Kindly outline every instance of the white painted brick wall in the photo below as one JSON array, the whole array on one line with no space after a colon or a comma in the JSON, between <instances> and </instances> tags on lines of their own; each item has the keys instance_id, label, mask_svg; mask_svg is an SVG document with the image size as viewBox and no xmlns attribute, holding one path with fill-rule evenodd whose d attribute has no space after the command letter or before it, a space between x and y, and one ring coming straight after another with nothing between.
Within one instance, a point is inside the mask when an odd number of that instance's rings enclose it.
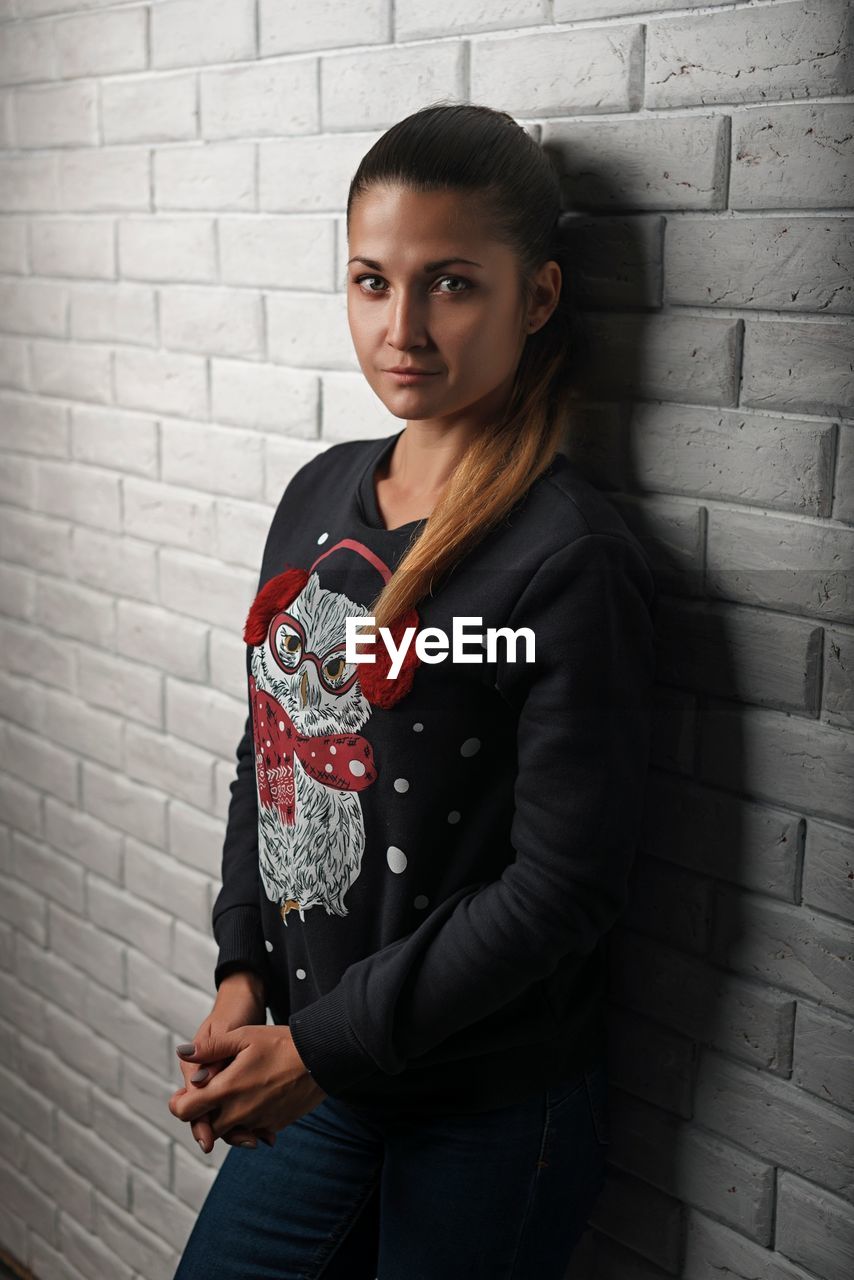
<instances>
[{"instance_id":1,"label":"white painted brick wall","mask_svg":"<svg viewBox=\"0 0 854 1280\"><path fill-rule=\"evenodd\" d=\"M509 111L548 149L560 172L594 358L570 449L645 540L662 586L654 757L632 901L614 936L611 1032L612 1132L608 1184L566 1280L847 1280L854 1265L854 991L851 962L854 909L854 252L854 55L846 0L436 0L0 0L0 1245L43 1280L168 1280L225 1148L205 1159L165 1105L179 1079L173 1050L210 1010L215 952L210 925L235 748L246 710L240 622L251 599L268 522L289 477L328 443L397 429L363 382L345 324L343 207L352 170L382 130L420 105L439 99L480 101Z\"/></svg>"}]
</instances>

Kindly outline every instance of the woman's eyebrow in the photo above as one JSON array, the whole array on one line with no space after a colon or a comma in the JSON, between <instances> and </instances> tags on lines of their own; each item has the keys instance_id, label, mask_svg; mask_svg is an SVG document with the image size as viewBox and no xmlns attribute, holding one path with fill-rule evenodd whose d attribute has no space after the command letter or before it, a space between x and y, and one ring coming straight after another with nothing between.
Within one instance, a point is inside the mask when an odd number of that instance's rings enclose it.
<instances>
[{"instance_id":1,"label":"woman's eyebrow","mask_svg":"<svg viewBox=\"0 0 854 1280\"><path fill-rule=\"evenodd\" d=\"M428 273L444 267L460 263L480 267L484 264L460 257L451 257L424 264L423 270ZM354 262L359 262L377 271L383 271L382 265L378 261L363 257L355 256L348 260L347 266Z\"/></svg>"}]
</instances>

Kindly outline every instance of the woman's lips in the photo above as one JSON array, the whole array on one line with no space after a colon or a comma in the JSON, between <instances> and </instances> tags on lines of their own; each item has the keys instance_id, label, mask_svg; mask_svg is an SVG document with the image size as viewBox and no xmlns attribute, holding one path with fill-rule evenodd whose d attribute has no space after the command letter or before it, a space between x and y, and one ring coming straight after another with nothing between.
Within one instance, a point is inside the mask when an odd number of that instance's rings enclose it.
<instances>
[{"instance_id":1,"label":"woman's lips","mask_svg":"<svg viewBox=\"0 0 854 1280\"><path fill-rule=\"evenodd\" d=\"M403 384L419 382L433 376L437 376L436 372L419 372L415 371L399 372L392 370L383 370L384 373Z\"/></svg>"}]
</instances>

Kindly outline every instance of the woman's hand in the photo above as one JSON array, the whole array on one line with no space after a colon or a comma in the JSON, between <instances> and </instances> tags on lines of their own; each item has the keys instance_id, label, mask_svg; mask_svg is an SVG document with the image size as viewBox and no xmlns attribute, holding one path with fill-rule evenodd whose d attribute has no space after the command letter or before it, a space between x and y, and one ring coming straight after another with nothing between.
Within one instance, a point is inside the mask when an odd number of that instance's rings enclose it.
<instances>
[{"instance_id":1,"label":"woman's hand","mask_svg":"<svg viewBox=\"0 0 854 1280\"><path fill-rule=\"evenodd\" d=\"M231 1031L240 1026L266 1023L266 1007L263 982L253 971L244 970L229 974L221 981L212 1011L194 1034L194 1042L199 1044L212 1035ZM199 1074L199 1066L194 1062L185 1063L178 1054L187 1092L193 1092L198 1084L205 1083L229 1064L230 1058L206 1062L206 1074L200 1082L193 1081L193 1076ZM258 1137L272 1146L276 1136L270 1131L253 1132L243 1128L237 1128L220 1136L230 1145L257 1145ZM206 1153L212 1150L215 1140L208 1117L202 1116L191 1124L191 1132Z\"/></svg>"},{"instance_id":2,"label":"woman's hand","mask_svg":"<svg viewBox=\"0 0 854 1280\"><path fill-rule=\"evenodd\" d=\"M246 1025L230 1031L209 1029L195 1038L195 1053L181 1056L184 1064L227 1064L198 1084L177 1091L169 1100L169 1110L178 1118L192 1123L204 1116L210 1127L213 1138L220 1137L235 1129L269 1130L274 1134L320 1104L328 1096L315 1082L295 1047L289 1027L280 1025Z\"/></svg>"}]
</instances>

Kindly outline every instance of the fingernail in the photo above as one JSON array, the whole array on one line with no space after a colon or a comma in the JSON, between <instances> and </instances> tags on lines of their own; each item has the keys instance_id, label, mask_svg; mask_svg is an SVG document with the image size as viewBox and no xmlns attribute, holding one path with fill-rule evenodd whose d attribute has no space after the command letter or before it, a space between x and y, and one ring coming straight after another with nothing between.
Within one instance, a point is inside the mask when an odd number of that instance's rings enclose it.
<instances>
[{"instance_id":1,"label":"fingernail","mask_svg":"<svg viewBox=\"0 0 854 1280\"><path fill-rule=\"evenodd\" d=\"M207 1149L205 1144L202 1139L198 1139L198 1144L201 1148L203 1152L207 1153Z\"/></svg>"},{"instance_id":2,"label":"fingernail","mask_svg":"<svg viewBox=\"0 0 854 1280\"><path fill-rule=\"evenodd\" d=\"M176 1047L176 1051L180 1056L185 1057L192 1056L195 1052L195 1044L191 1042L180 1044Z\"/></svg>"},{"instance_id":3,"label":"fingernail","mask_svg":"<svg viewBox=\"0 0 854 1280\"><path fill-rule=\"evenodd\" d=\"M208 1067L202 1067L190 1077L191 1082L196 1083L200 1083L207 1079L210 1073Z\"/></svg>"},{"instance_id":4,"label":"fingernail","mask_svg":"<svg viewBox=\"0 0 854 1280\"><path fill-rule=\"evenodd\" d=\"M239 1145L242 1147L254 1148L258 1145L254 1140L247 1139L239 1141Z\"/></svg>"}]
</instances>

